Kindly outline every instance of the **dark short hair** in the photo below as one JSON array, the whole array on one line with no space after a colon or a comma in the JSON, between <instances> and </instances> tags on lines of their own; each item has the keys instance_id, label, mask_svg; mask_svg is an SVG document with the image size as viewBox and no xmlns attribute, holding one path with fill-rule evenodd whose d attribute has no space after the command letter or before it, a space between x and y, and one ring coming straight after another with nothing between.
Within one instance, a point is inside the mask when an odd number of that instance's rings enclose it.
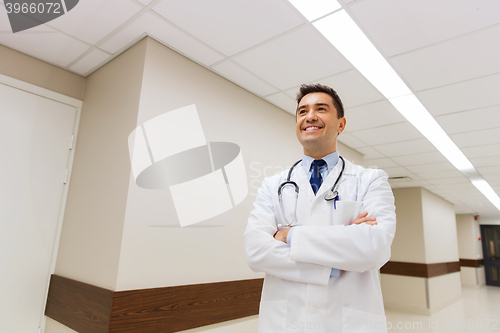
<instances>
[{"instance_id":1,"label":"dark short hair","mask_svg":"<svg viewBox=\"0 0 500 333\"><path fill-rule=\"evenodd\" d=\"M342 102L336 91L332 88L328 86L317 83L315 84L301 84L300 88L296 98L297 102L297 108L301 100L304 96L310 93L314 93L319 92L325 93L331 96L333 100L334 107L336 108L338 118L344 117L344 110Z\"/></svg>"}]
</instances>

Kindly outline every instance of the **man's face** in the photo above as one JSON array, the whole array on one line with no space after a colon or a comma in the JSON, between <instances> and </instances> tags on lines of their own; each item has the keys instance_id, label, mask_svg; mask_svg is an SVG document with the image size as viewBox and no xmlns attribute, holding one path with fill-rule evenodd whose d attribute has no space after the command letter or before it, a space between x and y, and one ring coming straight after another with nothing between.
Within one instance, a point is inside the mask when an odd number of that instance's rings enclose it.
<instances>
[{"instance_id":1,"label":"man's face","mask_svg":"<svg viewBox=\"0 0 500 333\"><path fill-rule=\"evenodd\" d=\"M336 109L334 106L332 97L326 93L318 92L305 95L299 103L297 111L296 134L298 139L304 148L304 153L310 156L320 154L328 154L336 150L336 140L337 134L343 131L345 127L345 118L338 118Z\"/></svg>"}]
</instances>

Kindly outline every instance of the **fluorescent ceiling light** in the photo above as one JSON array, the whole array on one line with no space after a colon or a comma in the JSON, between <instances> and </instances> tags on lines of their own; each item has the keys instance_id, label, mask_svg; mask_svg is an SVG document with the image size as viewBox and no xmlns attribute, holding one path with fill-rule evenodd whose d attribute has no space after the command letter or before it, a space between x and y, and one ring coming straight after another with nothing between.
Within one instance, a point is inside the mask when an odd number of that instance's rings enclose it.
<instances>
[{"instance_id":1,"label":"fluorescent ceiling light","mask_svg":"<svg viewBox=\"0 0 500 333\"><path fill-rule=\"evenodd\" d=\"M469 173L475 168L472 164L462 152L449 137L427 110L416 97L415 95L411 94L389 100L398 111L415 127L449 160L456 168L465 173Z\"/></svg>"},{"instance_id":2,"label":"fluorescent ceiling light","mask_svg":"<svg viewBox=\"0 0 500 333\"><path fill-rule=\"evenodd\" d=\"M500 210L500 198L491 187L477 172L473 165L455 144L406 85L399 76L348 14L345 10L340 10L312 23L358 70L367 79L385 96L400 113L434 145L455 167L467 176L474 185L480 191ZM301 6L305 6L304 2L300 1L300 5L294 5L302 12ZM293 3L299 0L289 0Z\"/></svg>"},{"instance_id":3,"label":"fluorescent ceiling light","mask_svg":"<svg viewBox=\"0 0 500 333\"><path fill-rule=\"evenodd\" d=\"M388 99L405 95L412 94L410 90L394 70L361 30L346 12L343 10L332 14L313 23L313 24L366 78Z\"/></svg>"},{"instance_id":4,"label":"fluorescent ceiling light","mask_svg":"<svg viewBox=\"0 0 500 333\"><path fill-rule=\"evenodd\" d=\"M491 186L483 179L479 179L481 180L472 180L473 185L481 192L485 195L485 196L496 208L500 210L500 198L495 192Z\"/></svg>"},{"instance_id":5,"label":"fluorescent ceiling light","mask_svg":"<svg viewBox=\"0 0 500 333\"><path fill-rule=\"evenodd\" d=\"M289 0L289 2L293 4L309 21L312 21L320 17L321 17L341 8L341 5L337 1L333 0Z\"/></svg>"}]
</instances>

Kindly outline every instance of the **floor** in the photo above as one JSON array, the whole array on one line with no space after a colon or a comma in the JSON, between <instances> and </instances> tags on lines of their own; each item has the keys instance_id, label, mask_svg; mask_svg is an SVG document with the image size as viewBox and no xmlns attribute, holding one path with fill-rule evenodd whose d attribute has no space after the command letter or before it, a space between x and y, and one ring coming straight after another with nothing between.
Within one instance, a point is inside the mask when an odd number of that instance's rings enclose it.
<instances>
[{"instance_id":1,"label":"floor","mask_svg":"<svg viewBox=\"0 0 500 333\"><path fill-rule=\"evenodd\" d=\"M386 311L387 322L389 331L426 332L495 332L500 333L500 287L485 286L480 288L472 288L462 287L463 298L431 316L419 315L414 315L406 313L400 313L393 311Z\"/></svg>"}]
</instances>

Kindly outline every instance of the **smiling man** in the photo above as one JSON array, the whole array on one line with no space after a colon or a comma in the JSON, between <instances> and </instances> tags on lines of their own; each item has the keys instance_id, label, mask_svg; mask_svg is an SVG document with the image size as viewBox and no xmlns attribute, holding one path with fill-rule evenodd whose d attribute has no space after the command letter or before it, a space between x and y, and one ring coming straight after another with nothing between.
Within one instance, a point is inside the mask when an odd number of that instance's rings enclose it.
<instances>
[{"instance_id":1,"label":"smiling man","mask_svg":"<svg viewBox=\"0 0 500 333\"><path fill-rule=\"evenodd\" d=\"M380 170L363 168L343 159L337 150L337 137L346 127L343 105L338 95L332 88L319 84L301 85L297 98L296 121L296 135L303 147L303 158L288 170L264 180L254 204L244 236L247 261L252 270L266 272L259 314L259 333L304 332L387 332L381 291L377 270L390 259L390 248L395 232L396 219L393 194L387 180L387 174Z\"/></svg>"}]
</instances>

